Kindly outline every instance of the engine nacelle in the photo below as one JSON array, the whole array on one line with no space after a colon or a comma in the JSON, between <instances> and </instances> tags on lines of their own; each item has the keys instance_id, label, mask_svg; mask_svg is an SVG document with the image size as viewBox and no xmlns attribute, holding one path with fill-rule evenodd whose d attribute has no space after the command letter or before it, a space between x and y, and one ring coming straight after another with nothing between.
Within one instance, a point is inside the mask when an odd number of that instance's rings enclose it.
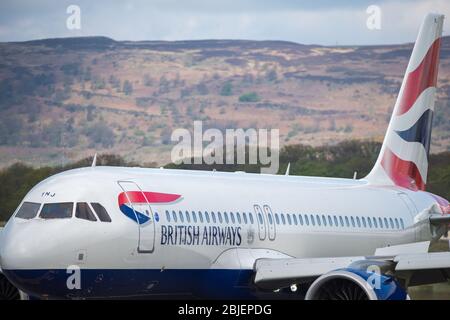
<instances>
[{"instance_id":1,"label":"engine nacelle","mask_svg":"<svg viewBox=\"0 0 450 320\"><path fill-rule=\"evenodd\" d=\"M308 300L407 300L409 298L406 292L394 277L385 274L350 268L332 271L323 275L314 281L307 291L305 299Z\"/></svg>"}]
</instances>

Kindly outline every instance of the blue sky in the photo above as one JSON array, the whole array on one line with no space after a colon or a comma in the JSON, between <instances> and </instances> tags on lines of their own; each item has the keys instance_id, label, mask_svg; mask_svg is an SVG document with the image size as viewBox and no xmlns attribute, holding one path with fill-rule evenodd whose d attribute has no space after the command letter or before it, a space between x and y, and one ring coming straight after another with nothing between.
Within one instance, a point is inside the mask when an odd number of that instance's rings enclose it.
<instances>
[{"instance_id":1,"label":"blue sky","mask_svg":"<svg viewBox=\"0 0 450 320\"><path fill-rule=\"evenodd\" d=\"M428 12L441 12L450 18L450 0L361 0L357 1L321 0L312 1L278 0L113 0L106 1L45 0L0 0L0 41L17 41L55 37L86 36L103 35L119 40L179 40L202 39L232 39L285 40L308 44L336 45L404 43L414 41L422 18ZM67 7L73 3L81 8L81 30L68 30L66 26ZM365 26L368 15L365 11L369 5L377 5L381 10L381 30L370 30ZM450 23L448 19L444 25L444 35L450 35Z\"/></svg>"}]
</instances>

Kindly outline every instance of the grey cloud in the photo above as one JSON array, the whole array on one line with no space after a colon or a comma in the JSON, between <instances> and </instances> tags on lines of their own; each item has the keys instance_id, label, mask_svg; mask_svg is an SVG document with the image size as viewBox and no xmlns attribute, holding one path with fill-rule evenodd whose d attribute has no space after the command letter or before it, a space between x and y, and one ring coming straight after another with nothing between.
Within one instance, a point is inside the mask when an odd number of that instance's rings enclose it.
<instances>
[{"instance_id":1,"label":"grey cloud","mask_svg":"<svg viewBox=\"0 0 450 320\"><path fill-rule=\"evenodd\" d=\"M118 40L169 40L214 38L267 39L285 40L303 43L332 44L367 44L405 42L413 40L422 16L436 3L438 8L450 14L450 8L444 4L446 0L397 0L393 1L379 0L344 1L322 0L317 1L271 0L173 0L81 1L69 0L13 1L0 1L0 41L16 41L52 37L100 35L108 36ZM370 31L365 27L367 5L378 4L383 10L383 28L379 31ZM78 31L67 30L65 22L67 18L66 9L69 4L76 4L81 7L82 17L82 29Z\"/></svg>"}]
</instances>

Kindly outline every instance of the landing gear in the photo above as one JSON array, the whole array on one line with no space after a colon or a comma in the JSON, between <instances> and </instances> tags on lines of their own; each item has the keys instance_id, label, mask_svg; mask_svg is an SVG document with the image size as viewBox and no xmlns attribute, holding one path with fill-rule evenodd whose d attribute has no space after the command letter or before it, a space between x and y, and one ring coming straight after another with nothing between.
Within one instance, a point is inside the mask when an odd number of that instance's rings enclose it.
<instances>
[{"instance_id":1,"label":"landing gear","mask_svg":"<svg viewBox=\"0 0 450 320\"><path fill-rule=\"evenodd\" d=\"M0 300L20 300L20 294L18 289L12 285L4 275L0 274Z\"/></svg>"}]
</instances>

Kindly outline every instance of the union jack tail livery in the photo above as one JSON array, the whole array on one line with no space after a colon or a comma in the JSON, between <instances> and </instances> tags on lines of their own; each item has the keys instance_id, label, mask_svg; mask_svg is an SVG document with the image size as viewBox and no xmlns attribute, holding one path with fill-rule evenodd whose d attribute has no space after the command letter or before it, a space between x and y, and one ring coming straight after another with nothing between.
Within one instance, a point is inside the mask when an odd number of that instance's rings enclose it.
<instances>
[{"instance_id":1,"label":"union jack tail livery","mask_svg":"<svg viewBox=\"0 0 450 320\"><path fill-rule=\"evenodd\" d=\"M411 190L425 190L428 167L428 158L430 143L439 59L439 54L444 16L439 14L428 14L423 22L412 53L400 90L388 128L377 162L367 178L372 184L383 185L391 184L407 188Z\"/></svg>"}]
</instances>

